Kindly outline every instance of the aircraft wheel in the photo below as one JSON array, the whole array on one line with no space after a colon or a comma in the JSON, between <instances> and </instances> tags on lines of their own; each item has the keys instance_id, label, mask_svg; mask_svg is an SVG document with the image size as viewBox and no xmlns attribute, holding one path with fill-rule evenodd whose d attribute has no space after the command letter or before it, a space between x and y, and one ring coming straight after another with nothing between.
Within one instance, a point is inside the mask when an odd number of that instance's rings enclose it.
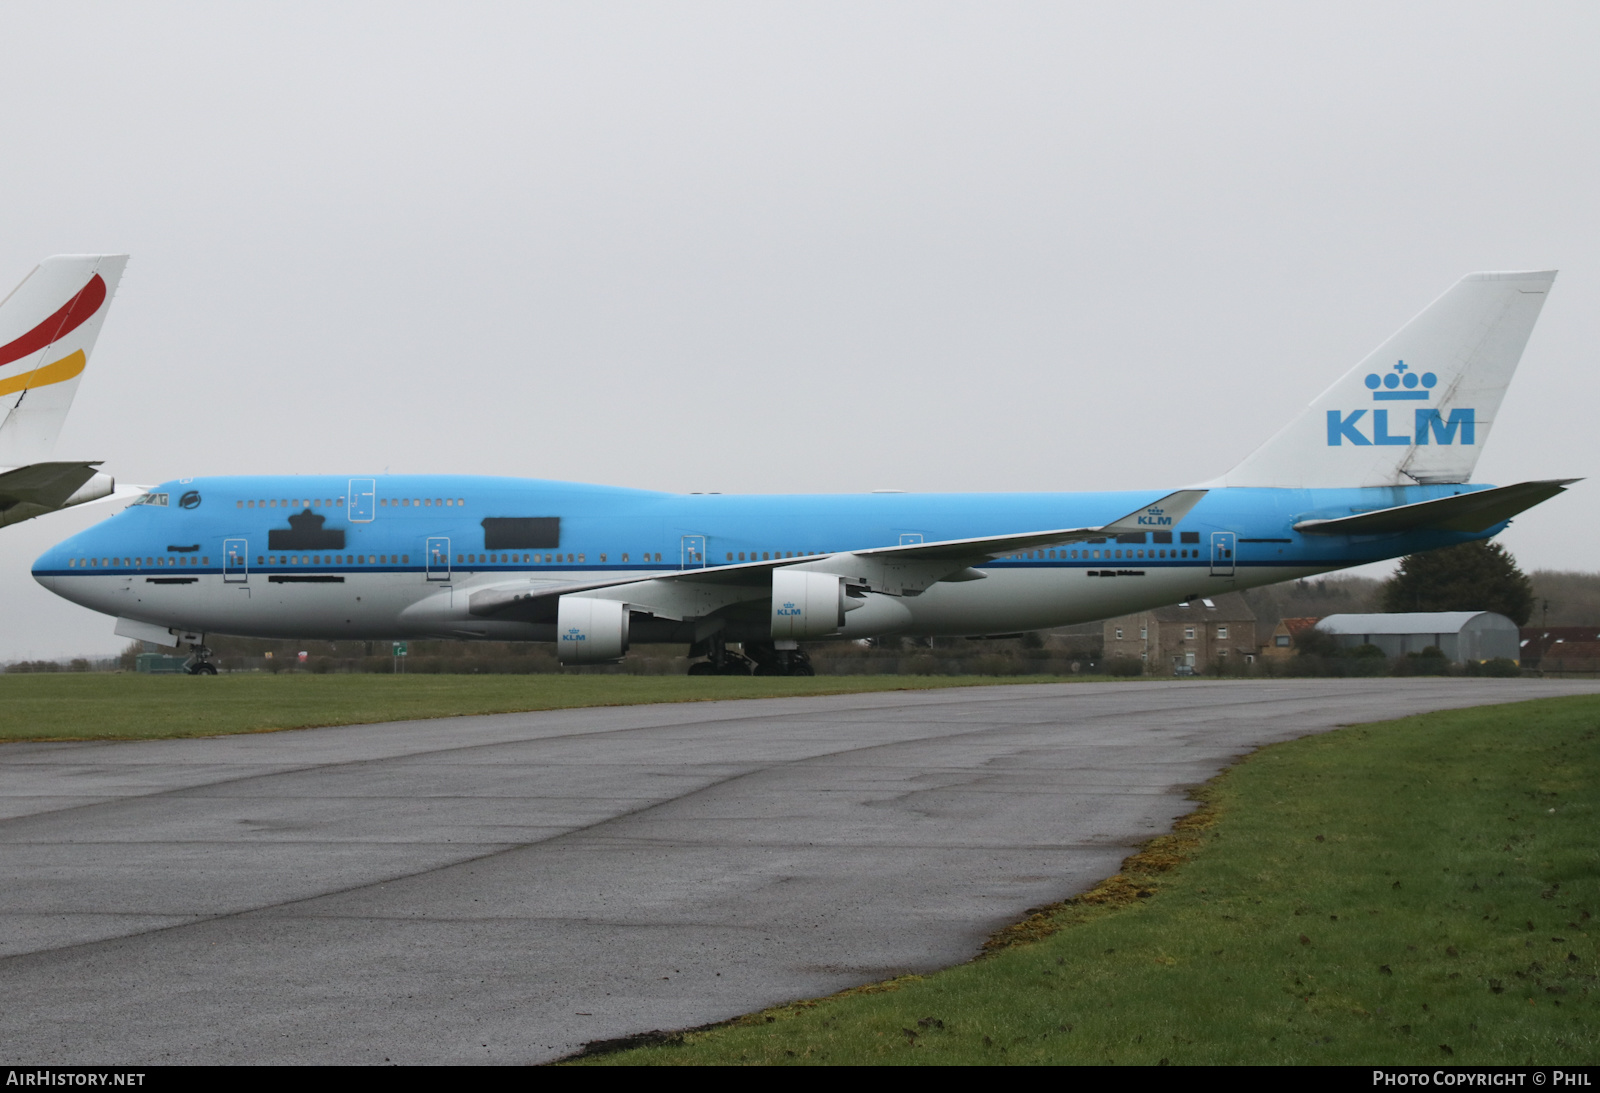
<instances>
[{"instance_id":1,"label":"aircraft wheel","mask_svg":"<svg viewBox=\"0 0 1600 1093\"><path fill-rule=\"evenodd\" d=\"M708 661L700 661L691 664L688 669L688 676L699 676L716 675L717 673L715 665Z\"/></svg>"},{"instance_id":2,"label":"aircraft wheel","mask_svg":"<svg viewBox=\"0 0 1600 1093\"><path fill-rule=\"evenodd\" d=\"M792 676L797 676L810 677L815 675L813 667L809 663L803 662L798 662L790 665L788 670L785 674Z\"/></svg>"},{"instance_id":3,"label":"aircraft wheel","mask_svg":"<svg viewBox=\"0 0 1600 1093\"><path fill-rule=\"evenodd\" d=\"M205 662L201 662L189 669L189 674L194 675L205 675L214 676L218 673L215 665Z\"/></svg>"},{"instance_id":4,"label":"aircraft wheel","mask_svg":"<svg viewBox=\"0 0 1600 1093\"><path fill-rule=\"evenodd\" d=\"M750 672L748 663L741 660L735 660L730 658L717 674L731 676L748 676Z\"/></svg>"},{"instance_id":5,"label":"aircraft wheel","mask_svg":"<svg viewBox=\"0 0 1600 1093\"><path fill-rule=\"evenodd\" d=\"M755 668L753 674L756 676L780 676L785 674L781 666L774 663L758 663Z\"/></svg>"}]
</instances>

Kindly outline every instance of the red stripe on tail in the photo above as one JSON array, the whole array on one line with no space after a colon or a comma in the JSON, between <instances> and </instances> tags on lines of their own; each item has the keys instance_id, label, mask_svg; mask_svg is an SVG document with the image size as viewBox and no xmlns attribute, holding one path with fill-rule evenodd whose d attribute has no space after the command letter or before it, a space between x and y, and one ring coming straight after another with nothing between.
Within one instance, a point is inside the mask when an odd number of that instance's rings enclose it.
<instances>
[{"instance_id":1,"label":"red stripe on tail","mask_svg":"<svg viewBox=\"0 0 1600 1093\"><path fill-rule=\"evenodd\" d=\"M27 333L0 348L0 366L6 365L36 352L70 333L93 316L104 302L107 294L105 281L96 273L84 288L60 309Z\"/></svg>"}]
</instances>

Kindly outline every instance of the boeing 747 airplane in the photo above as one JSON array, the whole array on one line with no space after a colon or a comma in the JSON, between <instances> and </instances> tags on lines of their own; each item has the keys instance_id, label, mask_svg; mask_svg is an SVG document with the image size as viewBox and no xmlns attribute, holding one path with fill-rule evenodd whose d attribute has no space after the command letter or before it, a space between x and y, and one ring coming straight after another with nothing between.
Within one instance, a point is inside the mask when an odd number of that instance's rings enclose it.
<instances>
[{"instance_id":1,"label":"boeing 747 airplane","mask_svg":"<svg viewBox=\"0 0 1600 1093\"><path fill-rule=\"evenodd\" d=\"M0 305L0 528L57 510L110 497L115 491L115 481L93 461L49 462L50 457L129 256L123 255L63 255L45 259Z\"/></svg>"},{"instance_id":2,"label":"boeing 747 airplane","mask_svg":"<svg viewBox=\"0 0 1600 1093\"><path fill-rule=\"evenodd\" d=\"M450 638L554 642L564 664L614 663L634 641L687 643L700 673L811 674L801 642L893 635L1003 635L1082 622L1490 537L1574 480L1545 480L1495 487L1469 481L1555 273L1479 272L1462 279L1314 401L1304 413L1221 478L1180 489L1103 493L793 496L683 495L550 481L458 476L355 476L183 478L152 489L125 511L49 550L34 566L36 580L67 599L117 618L117 635L192 648L191 672L211 673L206 634L328 639Z\"/></svg>"}]
</instances>

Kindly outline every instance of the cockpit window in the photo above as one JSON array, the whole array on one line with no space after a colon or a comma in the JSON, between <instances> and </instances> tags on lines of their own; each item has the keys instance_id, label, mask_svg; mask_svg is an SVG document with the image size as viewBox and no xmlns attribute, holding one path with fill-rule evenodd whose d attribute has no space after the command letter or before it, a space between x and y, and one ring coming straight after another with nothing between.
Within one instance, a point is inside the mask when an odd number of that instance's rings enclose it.
<instances>
[{"instance_id":1,"label":"cockpit window","mask_svg":"<svg viewBox=\"0 0 1600 1093\"><path fill-rule=\"evenodd\" d=\"M164 492L153 492L144 494L131 503L134 505L147 505L168 506L168 494Z\"/></svg>"}]
</instances>

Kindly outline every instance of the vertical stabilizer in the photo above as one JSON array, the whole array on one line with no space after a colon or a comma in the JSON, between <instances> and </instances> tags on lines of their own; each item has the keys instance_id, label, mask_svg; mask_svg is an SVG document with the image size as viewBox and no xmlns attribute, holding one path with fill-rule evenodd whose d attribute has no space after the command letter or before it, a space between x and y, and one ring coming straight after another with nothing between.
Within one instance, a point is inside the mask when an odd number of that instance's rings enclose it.
<instances>
[{"instance_id":1,"label":"vertical stabilizer","mask_svg":"<svg viewBox=\"0 0 1600 1093\"><path fill-rule=\"evenodd\" d=\"M1467 275L1327 390L1299 417L1213 485L1330 488L1467 482L1488 437L1505 393L1555 276L1555 271L1478 273Z\"/></svg>"},{"instance_id":2,"label":"vertical stabilizer","mask_svg":"<svg viewBox=\"0 0 1600 1093\"><path fill-rule=\"evenodd\" d=\"M47 258L0 304L0 468L48 461L127 261L127 255L66 255Z\"/></svg>"}]
</instances>

